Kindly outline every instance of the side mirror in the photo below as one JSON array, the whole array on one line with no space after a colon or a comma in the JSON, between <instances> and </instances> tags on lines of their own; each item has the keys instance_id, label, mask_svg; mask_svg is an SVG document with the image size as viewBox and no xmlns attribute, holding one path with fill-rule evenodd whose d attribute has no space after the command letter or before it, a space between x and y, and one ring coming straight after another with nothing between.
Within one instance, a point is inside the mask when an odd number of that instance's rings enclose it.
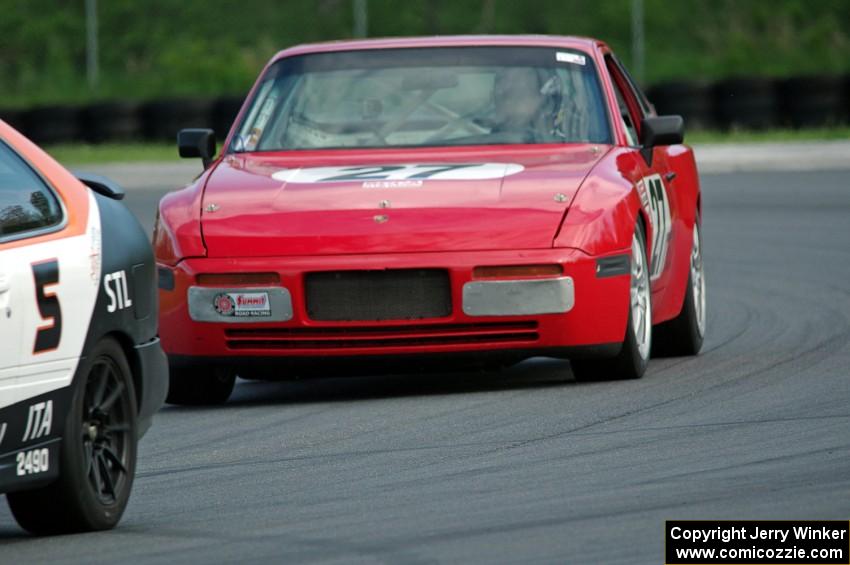
<instances>
[{"instance_id":1,"label":"side mirror","mask_svg":"<svg viewBox=\"0 0 850 565\"><path fill-rule=\"evenodd\" d=\"M216 152L216 143L214 131L210 129L194 128L183 129L178 132L177 139L179 154L181 158L201 158L205 169L211 164Z\"/></svg>"},{"instance_id":2,"label":"side mirror","mask_svg":"<svg viewBox=\"0 0 850 565\"><path fill-rule=\"evenodd\" d=\"M71 172L77 179L94 191L109 198L116 200L122 200L125 196L125 192L122 187L115 182L108 178L100 175L75 170Z\"/></svg>"},{"instance_id":3,"label":"side mirror","mask_svg":"<svg viewBox=\"0 0 850 565\"><path fill-rule=\"evenodd\" d=\"M651 164L652 156L652 149L657 146L662 146L678 144L682 143L684 139L684 123L682 117L677 115L662 116L648 117L642 120L641 125L641 137L642 153L649 164Z\"/></svg>"}]
</instances>

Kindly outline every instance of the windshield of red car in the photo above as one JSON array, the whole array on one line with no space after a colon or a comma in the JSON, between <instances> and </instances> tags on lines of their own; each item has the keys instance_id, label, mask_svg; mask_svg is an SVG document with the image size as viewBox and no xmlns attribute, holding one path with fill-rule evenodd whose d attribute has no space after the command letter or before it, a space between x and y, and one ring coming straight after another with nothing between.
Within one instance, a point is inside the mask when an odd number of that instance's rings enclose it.
<instances>
[{"instance_id":1,"label":"windshield of red car","mask_svg":"<svg viewBox=\"0 0 850 565\"><path fill-rule=\"evenodd\" d=\"M256 90L249 108L229 148L234 152L343 148L372 148L542 143L610 143L611 135L601 88L592 58L581 52L556 48L480 47L439 48L435 47L317 53L282 59L268 68Z\"/></svg>"}]
</instances>

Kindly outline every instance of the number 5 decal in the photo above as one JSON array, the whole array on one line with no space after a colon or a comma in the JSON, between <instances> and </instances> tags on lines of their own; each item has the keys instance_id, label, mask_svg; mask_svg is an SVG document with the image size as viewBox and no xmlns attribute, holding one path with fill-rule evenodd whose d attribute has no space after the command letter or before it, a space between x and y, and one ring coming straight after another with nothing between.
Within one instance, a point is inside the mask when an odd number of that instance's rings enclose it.
<instances>
[{"instance_id":1,"label":"number 5 decal","mask_svg":"<svg viewBox=\"0 0 850 565\"><path fill-rule=\"evenodd\" d=\"M34 354L55 350L59 346L61 335L62 323L61 308L58 298L48 287L59 283L59 264L57 259L31 264L35 283L37 305L42 319L50 324L38 328L33 349Z\"/></svg>"}]
</instances>

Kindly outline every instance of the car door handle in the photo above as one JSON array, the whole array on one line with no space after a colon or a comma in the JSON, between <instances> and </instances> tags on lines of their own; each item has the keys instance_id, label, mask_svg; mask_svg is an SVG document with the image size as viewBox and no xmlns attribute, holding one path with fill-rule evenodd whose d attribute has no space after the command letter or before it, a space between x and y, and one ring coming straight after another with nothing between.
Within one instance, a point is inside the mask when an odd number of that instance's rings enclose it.
<instances>
[{"instance_id":1,"label":"car door handle","mask_svg":"<svg viewBox=\"0 0 850 565\"><path fill-rule=\"evenodd\" d=\"M10 288L10 278L6 275L0 274L0 293L7 292Z\"/></svg>"},{"instance_id":2,"label":"car door handle","mask_svg":"<svg viewBox=\"0 0 850 565\"><path fill-rule=\"evenodd\" d=\"M670 182L675 179L677 175L676 174L675 172L669 172L665 174L665 178L667 182Z\"/></svg>"}]
</instances>

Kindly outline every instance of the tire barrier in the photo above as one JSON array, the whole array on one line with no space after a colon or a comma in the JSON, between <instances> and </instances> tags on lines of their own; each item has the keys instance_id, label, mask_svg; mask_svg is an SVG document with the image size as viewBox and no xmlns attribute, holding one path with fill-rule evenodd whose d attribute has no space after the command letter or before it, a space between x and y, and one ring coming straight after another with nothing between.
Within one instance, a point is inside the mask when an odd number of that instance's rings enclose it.
<instances>
[{"instance_id":1,"label":"tire barrier","mask_svg":"<svg viewBox=\"0 0 850 565\"><path fill-rule=\"evenodd\" d=\"M845 103L845 95L850 92L845 90L845 81L842 77L826 76L811 76L807 77L795 77L783 80L778 83L778 93L781 104L779 121L780 125L798 128L825 127L845 123L850 109L850 102Z\"/></svg>"},{"instance_id":2,"label":"tire barrier","mask_svg":"<svg viewBox=\"0 0 850 565\"><path fill-rule=\"evenodd\" d=\"M850 123L850 76L803 76L777 80L753 77L727 79L712 85L703 81L673 81L654 85L646 91L659 114L678 114L683 116L687 129L739 128L743 129L827 127ZM215 99L203 98L162 99L142 103L118 100L95 102L83 108L57 105L36 107L26 110L14 108L0 109L0 118L38 143L49 144L74 142L147 141L174 143L178 131L185 127L209 127L215 130L217 139L224 141L244 99L238 96L223 96Z\"/></svg>"},{"instance_id":3,"label":"tire barrier","mask_svg":"<svg viewBox=\"0 0 850 565\"><path fill-rule=\"evenodd\" d=\"M2 120L21 132L25 128L24 117L25 111L17 109L0 109L0 120Z\"/></svg>"},{"instance_id":4,"label":"tire barrier","mask_svg":"<svg viewBox=\"0 0 850 565\"><path fill-rule=\"evenodd\" d=\"M682 116L688 129L711 129L717 126L713 110L712 88L710 84L697 82L676 81L656 85L648 89L647 95L659 115L674 114Z\"/></svg>"},{"instance_id":5,"label":"tire barrier","mask_svg":"<svg viewBox=\"0 0 850 565\"><path fill-rule=\"evenodd\" d=\"M213 106L212 125L219 143L224 141L244 101L244 97L223 97L216 100Z\"/></svg>"},{"instance_id":6,"label":"tire barrier","mask_svg":"<svg viewBox=\"0 0 850 565\"><path fill-rule=\"evenodd\" d=\"M168 99L150 102L142 106L141 113L143 124L143 132L147 140L175 142L178 131L184 128L211 128L213 101L208 99Z\"/></svg>"},{"instance_id":7,"label":"tire barrier","mask_svg":"<svg viewBox=\"0 0 850 565\"><path fill-rule=\"evenodd\" d=\"M843 84L843 96L844 100L843 107L843 114L844 118L842 123L846 124L850 124L850 73L844 77Z\"/></svg>"},{"instance_id":8,"label":"tire barrier","mask_svg":"<svg viewBox=\"0 0 850 565\"><path fill-rule=\"evenodd\" d=\"M759 130L778 125L778 106L777 91L773 80L765 78L756 78L749 77L727 79L716 84L714 90L715 112L719 126L724 129L734 128Z\"/></svg>"},{"instance_id":9,"label":"tire barrier","mask_svg":"<svg viewBox=\"0 0 850 565\"><path fill-rule=\"evenodd\" d=\"M33 108L25 112L23 118L23 128L29 138L39 144L52 144L73 142L81 139L81 109L76 107L62 106L45 106Z\"/></svg>"},{"instance_id":10,"label":"tire barrier","mask_svg":"<svg viewBox=\"0 0 850 565\"><path fill-rule=\"evenodd\" d=\"M93 104L85 108L82 113L83 135L86 142L99 143L109 141L131 141L142 137L142 123L139 103L131 102L114 101Z\"/></svg>"}]
</instances>

